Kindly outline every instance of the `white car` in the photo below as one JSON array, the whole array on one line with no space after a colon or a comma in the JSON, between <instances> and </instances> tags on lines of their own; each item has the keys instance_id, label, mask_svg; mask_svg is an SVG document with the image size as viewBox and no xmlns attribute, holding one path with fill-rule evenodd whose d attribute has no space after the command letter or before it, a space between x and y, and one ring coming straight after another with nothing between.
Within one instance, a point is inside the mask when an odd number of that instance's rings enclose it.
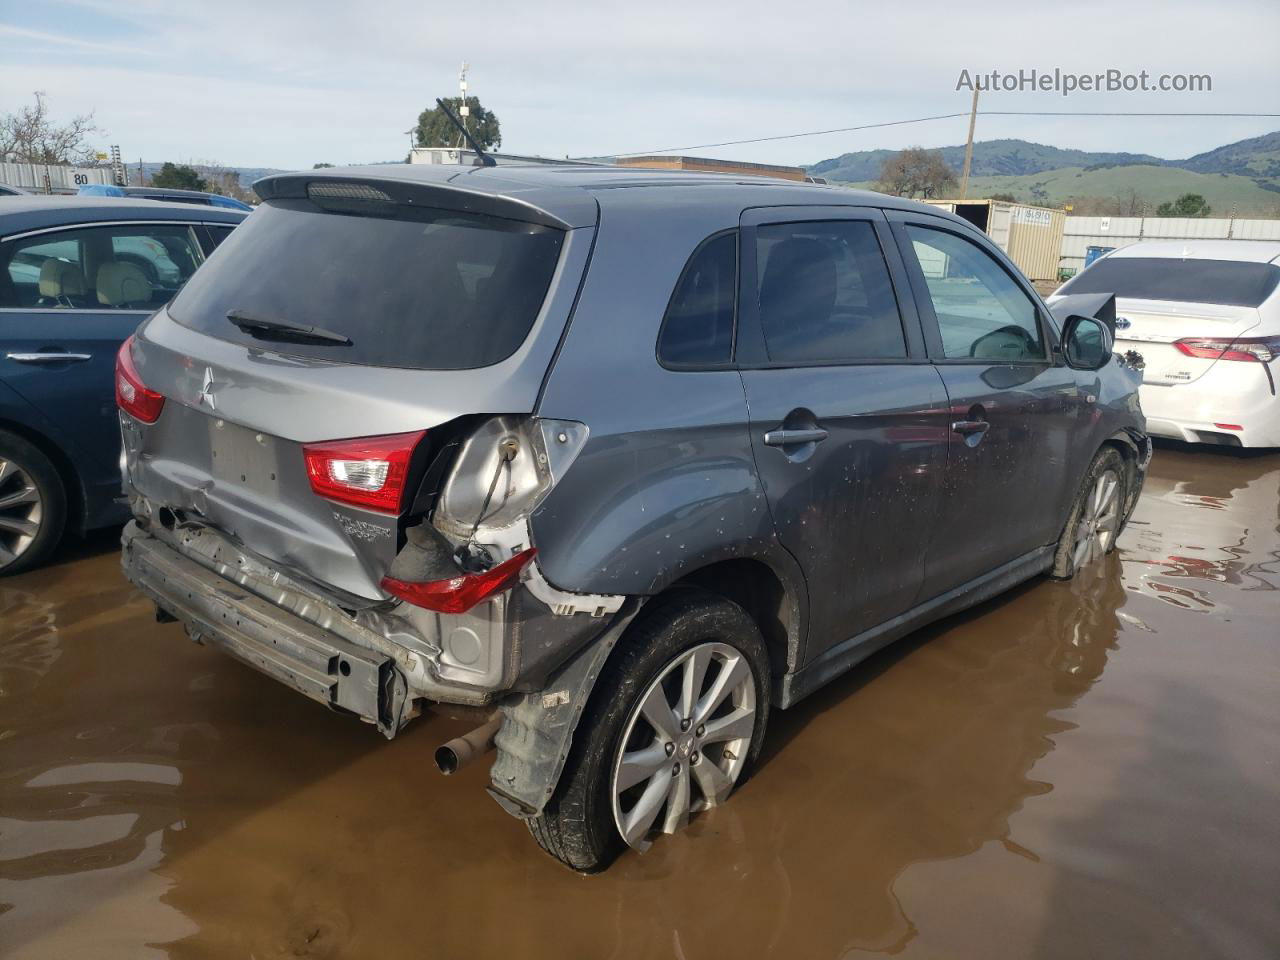
<instances>
[{"instance_id":1,"label":"white car","mask_svg":"<svg viewBox=\"0 0 1280 960\"><path fill-rule=\"evenodd\" d=\"M1048 303L1067 295L1113 293L1116 298L1116 352L1138 351L1146 362L1140 396L1149 434L1187 441L1251 447L1280 447L1280 401L1277 397L1280 348L1280 242L1244 240L1162 240L1140 242L1108 253L1059 289Z\"/></svg>"}]
</instances>

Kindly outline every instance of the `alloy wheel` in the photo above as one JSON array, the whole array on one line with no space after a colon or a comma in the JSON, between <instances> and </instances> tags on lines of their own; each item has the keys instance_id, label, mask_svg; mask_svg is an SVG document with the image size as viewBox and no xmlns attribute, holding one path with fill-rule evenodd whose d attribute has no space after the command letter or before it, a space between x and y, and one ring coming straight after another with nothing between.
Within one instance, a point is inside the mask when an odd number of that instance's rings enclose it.
<instances>
[{"instance_id":1,"label":"alloy wheel","mask_svg":"<svg viewBox=\"0 0 1280 960\"><path fill-rule=\"evenodd\" d=\"M1111 548L1118 533L1120 518L1120 476L1115 470L1108 469L1099 474L1087 495L1076 527L1072 555L1073 569L1077 571L1105 555Z\"/></svg>"},{"instance_id":2,"label":"alloy wheel","mask_svg":"<svg viewBox=\"0 0 1280 960\"><path fill-rule=\"evenodd\" d=\"M43 502L39 491L29 473L14 461L0 458L0 570L15 561L30 547L39 532L43 514Z\"/></svg>"},{"instance_id":3,"label":"alloy wheel","mask_svg":"<svg viewBox=\"0 0 1280 960\"><path fill-rule=\"evenodd\" d=\"M745 765L756 723L756 683L746 657L729 644L708 641L691 648L670 662L647 688L628 719L614 764L610 786L615 824L628 845L641 850L648 848L650 834L656 829L672 834L686 824L690 814L722 803L727 798Z\"/></svg>"}]
</instances>

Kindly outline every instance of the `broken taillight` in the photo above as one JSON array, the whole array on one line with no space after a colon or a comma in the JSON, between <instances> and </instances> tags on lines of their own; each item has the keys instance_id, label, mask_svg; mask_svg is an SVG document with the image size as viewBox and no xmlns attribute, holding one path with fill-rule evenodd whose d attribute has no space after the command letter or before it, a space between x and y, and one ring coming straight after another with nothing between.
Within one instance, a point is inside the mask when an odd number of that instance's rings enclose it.
<instances>
[{"instance_id":1,"label":"broken taillight","mask_svg":"<svg viewBox=\"0 0 1280 960\"><path fill-rule=\"evenodd\" d=\"M327 499L389 514L398 514L402 508L412 455L427 431L305 444L303 450L309 481L314 492Z\"/></svg>"},{"instance_id":2,"label":"broken taillight","mask_svg":"<svg viewBox=\"0 0 1280 960\"><path fill-rule=\"evenodd\" d=\"M462 574L446 579L423 582L408 582L389 577L384 578L381 582L382 589L407 602L426 609L442 613L455 614L465 613L480 603L513 587L518 581L522 571L536 553L536 548L528 548L482 573Z\"/></svg>"},{"instance_id":3,"label":"broken taillight","mask_svg":"<svg viewBox=\"0 0 1280 960\"><path fill-rule=\"evenodd\" d=\"M115 394L118 407L123 411L143 423L151 424L157 421L162 411L165 400L163 395L145 386L140 377L132 358L132 348L135 337L131 335L122 345L117 354L115 376Z\"/></svg>"}]
</instances>

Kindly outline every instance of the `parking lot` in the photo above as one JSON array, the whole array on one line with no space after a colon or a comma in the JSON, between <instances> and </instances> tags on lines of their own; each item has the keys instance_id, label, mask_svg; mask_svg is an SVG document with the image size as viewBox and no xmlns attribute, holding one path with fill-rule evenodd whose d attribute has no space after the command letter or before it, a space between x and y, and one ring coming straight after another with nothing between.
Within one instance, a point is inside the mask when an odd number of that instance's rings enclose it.
<instances>
[{"instance_id":1,"label":"parking lot","mask_svg":"<svg viewBox=\"0 0 1280 960\"><path fill-rule=\"evenodd\" d=\"M152 608L121 579L113 531L67 551L55 565L0 584L0 952L9 957L541 956L714 958L737 955L836 958L875 952L935 957L1052 956L1271 957L1280 938L1280 817L1277 602L1280 585L1280 456L1166 446L1158 448L1144 495L1116 556L1073 582L1036 581L897 644L774 721L760 769L731 802L594 879L576 876L543 855L484 792L485 762L444 780L429 763L432 748L475 722L442 710L391 742L153 621Z\"/></svg>"}]
</instances>

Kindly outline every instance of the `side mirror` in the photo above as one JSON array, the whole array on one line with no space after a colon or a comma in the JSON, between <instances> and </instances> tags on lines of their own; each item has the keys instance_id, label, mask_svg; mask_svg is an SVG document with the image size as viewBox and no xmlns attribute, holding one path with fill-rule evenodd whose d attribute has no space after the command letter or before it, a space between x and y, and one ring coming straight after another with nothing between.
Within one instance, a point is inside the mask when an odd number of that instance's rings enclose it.
<instances>
[{"instance_id":1,"label":"side mirror","mask_svg":"<svg viewBox=\"0 0 1280 960\"><path fill-rule=\"evenodd\" d=\"M1110 360L1113 344L1111 331L1104 322L1094 317L1077 315L1072 315L1065 322L1062 337L1063 354L1070 367L1083 370L1098 370Z\"/></svg>"}]
</instances>

